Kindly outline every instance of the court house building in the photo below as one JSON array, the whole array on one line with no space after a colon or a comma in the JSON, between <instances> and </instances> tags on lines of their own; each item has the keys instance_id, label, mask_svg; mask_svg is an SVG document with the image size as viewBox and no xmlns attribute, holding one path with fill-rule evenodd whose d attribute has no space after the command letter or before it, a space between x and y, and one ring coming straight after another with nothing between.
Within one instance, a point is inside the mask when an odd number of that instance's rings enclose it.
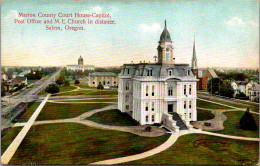
<instances>
[{"instance_id":1,"label":"court house building","mask_svg":"<svg viewBox=\"0 0 260 166\"><path fill-rule=\"evenodd\" d=\"M129 114L134 119L142 125L160 123L174 131L189 129L191 127L190 122L197 120L196 99L197 99L196 90L196 84L197 80L188 64L177 64L175 63L173 43L165 21L165 27L160 37L159 44L157 48L158 54L158 60L154 63L124 64L121 69L121 73L119 74L118 97L118 109Z\"/></svg>"}]
</instances>

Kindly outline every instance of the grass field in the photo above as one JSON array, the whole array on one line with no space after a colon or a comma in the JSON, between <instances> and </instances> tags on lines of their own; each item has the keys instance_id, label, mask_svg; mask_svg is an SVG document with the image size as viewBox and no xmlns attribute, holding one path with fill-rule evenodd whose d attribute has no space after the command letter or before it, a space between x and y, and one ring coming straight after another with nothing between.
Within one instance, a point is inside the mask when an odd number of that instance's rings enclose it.
<instances>
[{"instance_id":1,"label":"grass field","mask_svg":"<svg viewBox=\"0 0 260 166\"><path fill-rule=\"evenodd\" d=\"M14 127L12 128L11 128L1 140L1 154L3 154L8 147L19 133L21 131L22 127Z\"/></svg>"},{"instance_id":2,"label":"grass field","mask_svg":"<svg viewBox=\"0 0 260 166\"><path fill-rule=\"evenodd\" d=\"M56 95L58 96L73 96L88 95L116 95L118 94L117 90L100 90L95 89L91 90L83 90L70 92L59 94Z\"/></svg>"},{"instance_id":3,"label":"grass field","mask_svg":"<svg viewBox=\"0 0 260 166\"><path fill-rule=\"evenodd\" d=\"M32 127L11 160L9 164L13 164L17 165L24 164L28 165L35 164L47 165L50 164L52 165L57 164L70 165L87 164L98 161L108 159L136 154L149 150L158 146L165 142L169 138L169 133L159 137L143 137L128 133L110 130L104 130L93 128L91 128L81 124L65 123L59 124L37 125Z\"/></svg>"},{"instance_id":4,"label":"grass field","mask_svg":"<svg viewBox=\"0 0 260 166\"><path fill-rule=\"evenodd\" d=\"M255 131L244 130L239 128L239 125L240 119L243 115L246 112L240 111L234 111L230 112L224 112L224 116L225 114L227 116L227 120L224 123L225 130L219 131L216 133L231 135L247 137L259 137L259 129L257 130ZM258 127L259 128L259 119L259 115L253 114L255 120Z\"/></svg>"},{"instance_id":5,"label":"grass field","mask_svg":"<svg viewBox=\"0 0 260 166\"><path fill-rule=\"evenodd\" d=\"M27 110L21 117L19 120L19 122L27 122L31 116L40 104L42 102L34 102Z\"/></svg>"},{"instance_id":6,"label":"grass field","mask_svg":"<svg viewBox=\"0 0 260 166\"><path fill-rule=\"evenodd\" d=\"M212 103L205 101L204 101L197 99L197 107L199 107L211 109L231 109L228 107Z\"/></svg>"},{"instance_id":7,"label":"grass field","mask_svg":"<svg viewBox=\"0 0 260 166\"><path fill-rule=\"evenodd\" d=\"M59 88L60 91L58 92L64 92L73 90L78 89L76 87L72 86L66 86L60 85Z\"/></svg>"},{"instance_id":8,"label":"grass field","mask_svg":"<svg viewBox=\"0 0 260 166\"><path fill-rule=\"evenodd\" d=\"M67 103L74 102L116 102L119 100L116 98L106 98L108 99L100 98L102 99L97 99L83 100L58 100L61 102L69 102Z\"/></svg>"},{"instance_id":9,"label":"grass field","mask_svg":"<svg viewBox=\"0 0 260 166\"><path fill-rule=\"evenodd\" d=\"M218 100L210 98L210 99L202 97L199 98L201 98L215 102L222 103L220 104L225 104L231 106L241 108L243 109L250 108L251 111L259 112L259 106L256 106L258 105L248 103L248 106L244 105L242 104L244 103L239 103L239 101L235 101L236 102L234 104L233 101L234 103L233 99L232 102L233 100L232 104L231 102L228 101L230 100L222 101Z\"/></svg>"},{"instance_id":10,"label":"grass field","mask_svg":"<svg viewBox=\"0 0 260 166\"><path fill-rule=\"evenodd\" d=\"M99 103L101 104L93 103L76 104L68 103L46 103L39 115L37 119L37 121L42 120L49 120L60 119L71 118L76 117L88 111L99 108L109 105L109 103Z\"/></svg>"},{"instance_id":11,"label":"grass field","mask_svg":"<svg viewBox=\"0 0 260 166\"><path fill-rule=\"evenodd\" d=\"M91 120L100 123L109 125L124 126L135 126L139 124L131 118L128 114L120 112L119 110L113 109L115 110L110 110L99 112L95 114L88 118L88 120Z\"/></svg>"},{"instance_id":12,"label":"grass field","mask_svg":"<svg viewBox=\"0 0 260 166\"><path fill-rule=\"evenodd\" d=\"M259 142L255 141L245 141L223 138L213 136L198 134L188 134L180 137L175 144L168 149L160 153L143 159L121 164L134 165L156 165L170 165L168 164L177 165L183 164L192 165L252 165L258 163L259 155Z\"/></svg>"},{"instance_id":13,"label":"grass field","mask_svg":"<svg viewBox=\"0 0 260 166\"><path fill-rule=\"evenodd\" d=\"M215 117L214 114L211 113L211 111L201 110L202 109L197 109L197 121L200 121L212 119Z\"/></svg>"}]
</instances>

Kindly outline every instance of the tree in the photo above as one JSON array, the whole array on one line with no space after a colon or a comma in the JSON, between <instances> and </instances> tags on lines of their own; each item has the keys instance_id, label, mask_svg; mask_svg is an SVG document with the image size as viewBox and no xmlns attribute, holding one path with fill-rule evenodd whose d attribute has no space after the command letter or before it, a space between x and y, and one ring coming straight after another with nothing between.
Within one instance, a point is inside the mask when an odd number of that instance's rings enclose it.
<instances>
[{"instance_id":1,"label":"tree","mask_svg":"<svg viewBox=\"0 0 260 166\"><path fill-rule=\"evenodd\" d=\"M104 87L100 82L99 85L98 84L97 89L103 90L104 88Z\"/></svg>"},{"instance_id":2,"label":"tree","mask_svg":"<svg viewBox=\"0 0 260 166\"><path fill-rule=\"evenodd\" d=\"M77 78L77 80L75 80L75 83L74 81L75 85L81 84L80 83L80 82Z\"/></svg>"},{"instance_id":3,"label":"tree","mask_svg":"<svg viewBox=\"0 0 260 166\"><path fill-rule=\"evenodd\" d=\"M213 94L218 94L219 96L219 86L224 83L223 82L221 79L217 78L212 78L212 79L208 81L207 86L208 93L209 92Z\"/></svg>"},{"instance_id":4,"label":"tree","mask_svg":"<svg viewBox=\"0 0 260 166\"><path fill-rule=\"evenodd\" d=\"M148 125L145 129L146 132L151 132L152 128L149 126Z\"/></svg>"},{"instance_id":5,"label":"tree","mask_svg":"<svg viewBox=\"0 0 260 166\"><path fill-rule=\"evenodd\" d=\"M240 123L240 128L246 130L257 130L257 126L255 120L253 116L250 112L248 108L247 109L243 116L241 117L240 121L239 125Z\"/></svg>"},{"instance_id":6,"label":"tree","mask_svg":"<svg viewBox=\"0 0 260 166\"><path fill-rule=\"evenodd\" d=\"M51 84L47 86L45 90L48 94L49 93L54 94L59 92L59 87L55 84Z\"/></svg>"},{"instance_id":7,"label":"tree","mask_svg":"<svg viewBox=\"0 0 260 166\"><path fill-rule=\"evenodd\" d=\"M60 85L64 84L64 80L60 77L56 80L56 84Z\"/></svg>"},{"instance_id":8,"label":"tree","mask_svg":"<svg viewBox=\"0 0 260 166\"><path fill-rule=\"evenodd\" d=\"M209 81L208 82L208 89L207 89L210 93L219 95L229 97L233 97L234 93L234 91L232 87L230 82L221 80L222 79L214 78Z\"/></svg>"}]
</instances>

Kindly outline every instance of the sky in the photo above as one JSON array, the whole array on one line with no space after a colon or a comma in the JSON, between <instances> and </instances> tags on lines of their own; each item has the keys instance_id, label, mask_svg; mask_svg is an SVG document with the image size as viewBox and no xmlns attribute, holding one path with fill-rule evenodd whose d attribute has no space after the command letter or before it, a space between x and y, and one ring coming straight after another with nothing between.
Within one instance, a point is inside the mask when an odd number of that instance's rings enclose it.
<instances>
[{"instance_id":1,"label":"sky","mask_svg":"<svg viewBox=\"0 0 260 166\"><path fill-rule=\"evenodd\" d=\"M107 66L120 66L126 63L138 63L141 61L154 62L154 56L157 55L157 48L160 35L164 27L164 20L167 20L167 27L170 33L173 42L175 63L191 63L194 35L196 36L196 48L198 63L198 67L233 67L258 68L259 64L259 2L255 0L142 0L144 1L130 0L116 0L112 1L104 0L8 0L2 0L1 21L2 40L1 43L1 62L2 66L64 66L70 64L76 64L80 54L84 59L84 64L94 65L98 67ZM44 24L15 24L13 19L32 19L28 18L19 17L17 13L35 13L36 15L40 12L47 13L110 13L112 18L117 23L113 25L97 25L99 24L84 25L85 31L47 31Z\"/></svg>"}]
</instances>

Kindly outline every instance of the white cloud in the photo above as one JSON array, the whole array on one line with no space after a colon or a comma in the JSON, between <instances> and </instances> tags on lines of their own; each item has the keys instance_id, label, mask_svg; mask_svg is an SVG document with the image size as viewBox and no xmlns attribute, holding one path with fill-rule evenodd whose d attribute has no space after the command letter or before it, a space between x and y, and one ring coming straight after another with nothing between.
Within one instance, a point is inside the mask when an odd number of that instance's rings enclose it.
<instances>
[{"instance_id":1,"label":"white cloud","mask_svg":"<svg viewBox=\"0 0 260 166\"><path fill-rule=\"evenodd\" d=\"M223 22L228 26L232 27L239 26L244 26L246 24L241 18L237 17L234 17L230 19L231 20L225 21Z\"/></svg>"},{"instance_id":2,"label":"white cloud","mask_svg":"<svg viewBox=\"0 0 260 166\"><path fill-rule=\"evenodd\" d=\"M102 13L103 9L99 6L95 6L97 7L91 7L90 10L85 10L79 13L98 13L96 14Z\"/></svg>"},{"instance_id":3,"label":"white cloud","mask_svg":"<svg viewBox=\"0 0 260 166\"><path fill-rule=\"evenodd\" d=\"M161 28L160 24L156 23L154 23L151 25L143 24L139 25L139 30L142 32L156 32L160 30L161 30Z\"/></svg>"},{"instance_id":4,"label":"white cloud","mask_svg":"<svg viewBox=\"0 0 260 166\"><path fill-rule=\"evenodd\" d=\"M259 24L254 21L249 21L248 24L254 28L258 28L259 26Z\"/></svg>"}]
</instances>

